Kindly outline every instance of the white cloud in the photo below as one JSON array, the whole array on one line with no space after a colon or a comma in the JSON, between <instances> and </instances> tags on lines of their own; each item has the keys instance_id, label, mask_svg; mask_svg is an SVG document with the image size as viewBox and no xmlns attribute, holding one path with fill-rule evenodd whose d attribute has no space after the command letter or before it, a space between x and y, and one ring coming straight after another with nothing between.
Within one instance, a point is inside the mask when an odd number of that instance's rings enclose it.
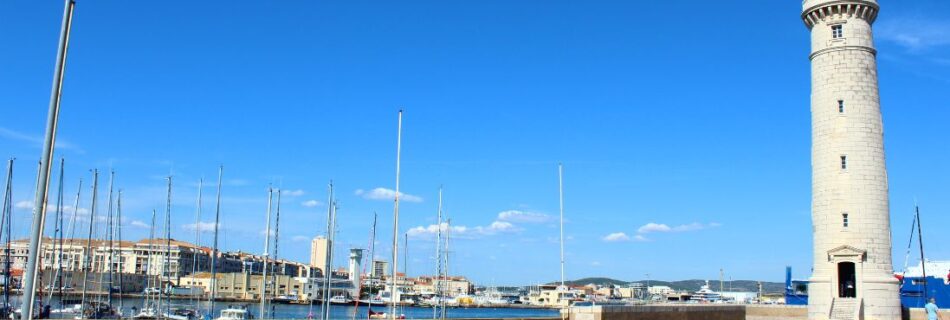
<instances>
[{"instance_id":1,"label":"white cloud","mask_svg":"<svg viewBox=\"0 0 950 320\"><path fill-rule=\"evenodd\" d=\"M134 220L129 224L132 226L142 228L150 228L150 225L142 221L138 220Z\"/></svg>"},{"instance_id":2,"label":"white cloud","mask_svg":"<svg viewBox=\"0 0 950 320\"><path fill-rule=\"evenodd\" d=\"M603 241L608 242L622 242L629 241L630 237L626 234L623 232L615 232L617 233L612 233L607 235L602 238Z\"/></svg>"},{"instance_id":3,"label":"white cloud","mask_svg":"<svg viewBox=\"0 0 950 320\"><path fill-rule=\"evenodd\" d=\"M935 47L950 45L950 22L931 18L921 17L909 17L905 16L883 20L878 23L876 27L876 36L883 40L896 43L910 51L915 52Z\"/></svg>"},{"instance_id":4,"label":"white cloud","mask_svg":"<svg viewBox=\"0 0 950 320\"><path fill-rule=\"evenodd\" d=\"M322 202L315 200L309 200L302 202L301 205L308 208L314 208L312 207L322 206L323 204Z\"/></svg>"},{"instance_id":5,"label":"white cloud","mask_svg":"<svg viewBox=\"0 0 950 320\"><path fill-rule=\"evenodd\" d=\"M640 227L637 231L639 234L643 234L655 232L668 232L672 230L668 225L664 224L659 224L651 222Z\"/></svg>"},{"instance_id":6,"label":"white cloud","mask_svg":"<svg viewBox=\"0 0 950 320\"><path fill-rule=\"evenodd\" d=\"M695 223L679 225L672 227L666 224L650 222L638 228L637 233L634 238L634 240L643 242L652 240L646 237L646 235L652 233L657 233L688 232L720 227L722 224L714 222L706 224L700 223Z\"/></svg>"},{"instance_id":7,"label":"white cloud","mask_svg":"<svg viewBox=\"0 0 950 320\"><path fill-rule=\"evenodd\" d=\"M215 223L213 222L199 222L197 225L198 230L201 232L212 232L214 231ZM196 224L192 223L193 224L186 224L182 227L187 230L195 230L196 228ZM219 227L220 229L220 224Z\"/></svg>"},{"instance_id":8,"label":"white cloud","mask_svg":"<svg viewBox=\"0 0 950 320\"><path fill-rule=\"evenodd\" d=\"M396 193L394 190L380 187L368 191L361 189L357 189L354 194L365 199L372 200L394 200ZM399 194L400 200L408 202L413 202L418 203L424 201L421 197L400 192Z\"/></svg>"},{"instance_id":9,"label":"white cloud","mask_svg":"<svg viewBox=\"0 0 950 320\"><path fill-rule=\"evenodd\" d=\"M518 210L507 210L499 213L497 219L501 221L506 221L522 223L542 223L550 221L551 217L545 214L539 213L522 211Z\"/></svg>"},{"instance_id":10,"label":"white cloud","mask_svg":"<svg viewBox=\"0 0 950 320\"><path fill-rule=\"evenodd\" d=\"M78 215L76 217L87 216L89 212L89 210L85 208L80 208L76 211L73 206L69 205L64 205L63 210L64 216L72 216L74 212ZM14 203L14 208L18 210L24 211L28 211L32 212L33 208L33 201L25 200ZM47 213L49 214L54 213L56 209L55 205L47 206Z\"/></svg>"},{"instance_id":11,"label":"white cloud","mask_svg":"<svg viewBox=\"0 0 950 320\"><path fill-rule=\"evenodd\" d=\"M33 201L25 200L14 203L14 207L15 209L24 210L33 210L34 205Z\"/></svg>"},{"instance_id":12,"label":"white cloud","mask_svg":"<svg viewBox=\"0 0 950 320\"><path fill-rule=\"evenodd\" d=\"M298 190L281 190L281 194L282 196L295 197L301 196L305 194L305 190L296 189Z\"/></svg>"},{"instance_id":13,"label":"white cloud","mask_svg":"<svg viewBox=\"0 0 950 320\"><path fill-rule=\"evenodd\" d=\"M0 127L0 137L11 140L17 140L30 143L38 147L42 147L44 140L42 136L31 136L31 135L19 132L2 127ZM65 150L70 149L79 153L83 153L82 149L70 143L64 141L60 138L57 138L56 143L56 148Z\"/></svg>"},{"instance_id":14,"label":"white cloud","mask_svg":"<svg viewBox=\"0 0 950 320\"><path fill-rule=\"evenodd\" d=\"M448 233L454 238L462 238L471 239L505 233L512 233L521 231L522 229L508 222L502 221L494 221L487 226L478 226L472 227L457 225L450 226L446 223L441 223L441 229L444 235ZM440 225L433 224L428 226L419 226L409 229L407 232L410 237L417 238L431 238L440 231Z\"/></svg>"},{"instance_id":15,"label":"white cloud","mask_svg":"<svg viewBox=\"0 0 950 320\"><path fill-rule=\"evenodd\" d=\"M483 231L492 234L502 232L507 232L518 231L519 229L512 224L508 222L500 221L493 221L488 227L483 229Z\"/></svg>"},{"instance_id":16,"label":"white cloud","mask_svg":"<svg viewBox=\"0 0 950 320\"><path fill-rule=\"evenodd\" d=\"M445 223L440 224L442 225L434 224L427 226L419 226L408 229L407 234L411 237L418 237L423 236L434 235L438 233L441 225L441 230L443 235L450 230L452 234L463 234L467 232L468 228L464 226L451 226L451 230L449 229L449 225Z\"/></svg>"},{"instance_id":17,"label":"white cloud","mask_svg":"<svg viewBox=\"0 0 950 320\"><path fill-rule=\"evenodd\" d=\"M601 262L597 261L592 261L591 263L590 261L590 266L594 267L598 267L602 266Z\"/></svg>"},{"instance_id":18,"label":"white cloud","mask_svg":"<svg viewBox=\"0 0 950 320\"><path fill-rule=\"evenodd\" d=\"M310 239L310 237L300 235L292 237L292 241L295 242L300 242L309 241Z\"/></svg>"}]
</instances>

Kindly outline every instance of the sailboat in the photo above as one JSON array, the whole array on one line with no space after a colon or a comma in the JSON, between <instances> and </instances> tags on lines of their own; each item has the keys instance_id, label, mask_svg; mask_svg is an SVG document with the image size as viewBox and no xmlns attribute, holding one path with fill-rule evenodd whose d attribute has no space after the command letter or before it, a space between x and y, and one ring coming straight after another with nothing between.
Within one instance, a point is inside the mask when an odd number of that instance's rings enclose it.
<instances>
[{"instance_id":1,"label":"sailboat","mask_svg":"<svg viewBox=\"0 0 950 320\"><path fill-rule=\"evenodd\" d=\"M362 287L362 283L361 281L356 303L356 308L360 305L367 305L369 315L376 313L372 311L372 306L381 306L385 305L385 302L372 296L363 297ZM375 257L375 244L377 221L377 215L374 211L374 217L370 235L369 250L370 251L369 258L370 264L371 266ZM364 266L364 274L365 272L365 264Z\"/></svg>"},{"instance_id":2,"label":"sailboat","mask_svg":"<svg viewBox=\"0 0 950 320\"><path fill-rule=\"evenodd\" d=\"M143 269L145 274L146 274L144 287L145 287L144 293L145 297L143 304L143 308L137 314L133 315L133 319L147 320L148 319L157 319L159 314L155 295L157 290L152 290L151 281L151 277L148 275L150 271L150 262L152 259L156 218L156 210L152 210L152 214L148 244L148 252Z\"/></svg>"},{"instance_id":3,"label":"sailboat","mask_svg":"<svg viewBox=\"0 0 950 320\"><path fill-rule=\"evenodd\" d=\"M61 294L60 297L60 309L56 310L52 310L52 313L58 314L60 318L70 318L81 313L82 309L82 301L78 300L74 298L68 299ZM78 185L73 207L73 213L70 219L67 235L69 233L68 239L75 239L76 220L80 209L83 185L83 181L81 178ZM73 290L69 285L72 281L73 272L69 272L62 276L61 284L59 288L60 291ZM62 252L62 246L61 244L60 259L60 265L65 256ZM59 272L63 273L62 266ZM72 242L75 240L69 240Z\"/></svg>"}]
</instances>

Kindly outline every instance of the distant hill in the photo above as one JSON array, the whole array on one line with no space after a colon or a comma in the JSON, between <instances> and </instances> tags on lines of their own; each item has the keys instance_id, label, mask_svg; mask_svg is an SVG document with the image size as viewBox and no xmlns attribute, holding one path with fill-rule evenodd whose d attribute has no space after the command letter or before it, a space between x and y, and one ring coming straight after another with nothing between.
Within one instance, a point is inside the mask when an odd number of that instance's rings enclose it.
<instances>
[{"instance_id":1,"label":"distant hill","mask_svg":"<svg viewBox=\"0 0 950 320\"><path fill-rule=\"evenodd\" d=\"M654 286L668 286L676 290L691 291L697 291L701 286L705 284L705 280L696 279L675 281L649 280L626 281L603 277L590 277L565 282L569 285L583 285L592 284L604 286L605 285L626 285L632 283L637 283L648 284ZM724 281L721 288L726 291L739 291L754 292L758 291L758 281L750 280L736 280L732 281ZM784 292L784 283L774 282L762 282L763 290L766 293L779 293ZM717 280L709 280L711 290L720 291L720 282ZM557 282L553 282L549 284L557 284Z\"/></svg>"},{"instance_id":2,"label":"distant hill","mask_svg":"<svg viewBox=\"0 0 950 320\"><path fill-rule=\"evenodd\" d=\"M629 282L603 277L588 277L590 278L585 278L574 280L569 281L565 281L566 284L571 285L581 285L594 284L603 286L606 285L624 285Z\"/></svg>"}]
</instances>

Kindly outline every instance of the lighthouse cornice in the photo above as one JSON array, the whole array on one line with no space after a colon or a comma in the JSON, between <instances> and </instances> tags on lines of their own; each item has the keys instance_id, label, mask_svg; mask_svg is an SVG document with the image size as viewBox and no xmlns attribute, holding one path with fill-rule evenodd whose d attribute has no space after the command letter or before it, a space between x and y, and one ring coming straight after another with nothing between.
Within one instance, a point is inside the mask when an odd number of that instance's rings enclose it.
<instances>
[{"instance_id":1,"label":"lighthouse cornice","mask_svg":"<svg viewBox=\"0 0 950 320\"><path fill-rule=\"evenodd\" d=\"M806 26L810 29L820 22L828 19L857 18L865 20L871 25L876 19L880 8L876 1L872 0L830 0L826 1L818 0L806 0L803 4L803 10L801 17Z\"/></svg>"}]
</instances>

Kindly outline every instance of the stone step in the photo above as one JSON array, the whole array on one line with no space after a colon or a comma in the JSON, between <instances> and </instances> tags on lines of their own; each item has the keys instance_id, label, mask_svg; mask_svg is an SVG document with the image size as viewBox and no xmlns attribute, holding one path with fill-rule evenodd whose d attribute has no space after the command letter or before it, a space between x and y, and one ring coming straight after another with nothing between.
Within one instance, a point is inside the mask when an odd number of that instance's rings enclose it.
<instances>
[{"instance_id":1,"label":"stone step","mask_svg":"<svg viewBox=\"0 0 950 320\"><path fill-rule=\"evenodd\" d=\"M831 315L831 319L836 320L853 320L855 308L856 308L857 302L855 299L836 299L833 303L833 307Z\"/></svg>"}]
</instances>

